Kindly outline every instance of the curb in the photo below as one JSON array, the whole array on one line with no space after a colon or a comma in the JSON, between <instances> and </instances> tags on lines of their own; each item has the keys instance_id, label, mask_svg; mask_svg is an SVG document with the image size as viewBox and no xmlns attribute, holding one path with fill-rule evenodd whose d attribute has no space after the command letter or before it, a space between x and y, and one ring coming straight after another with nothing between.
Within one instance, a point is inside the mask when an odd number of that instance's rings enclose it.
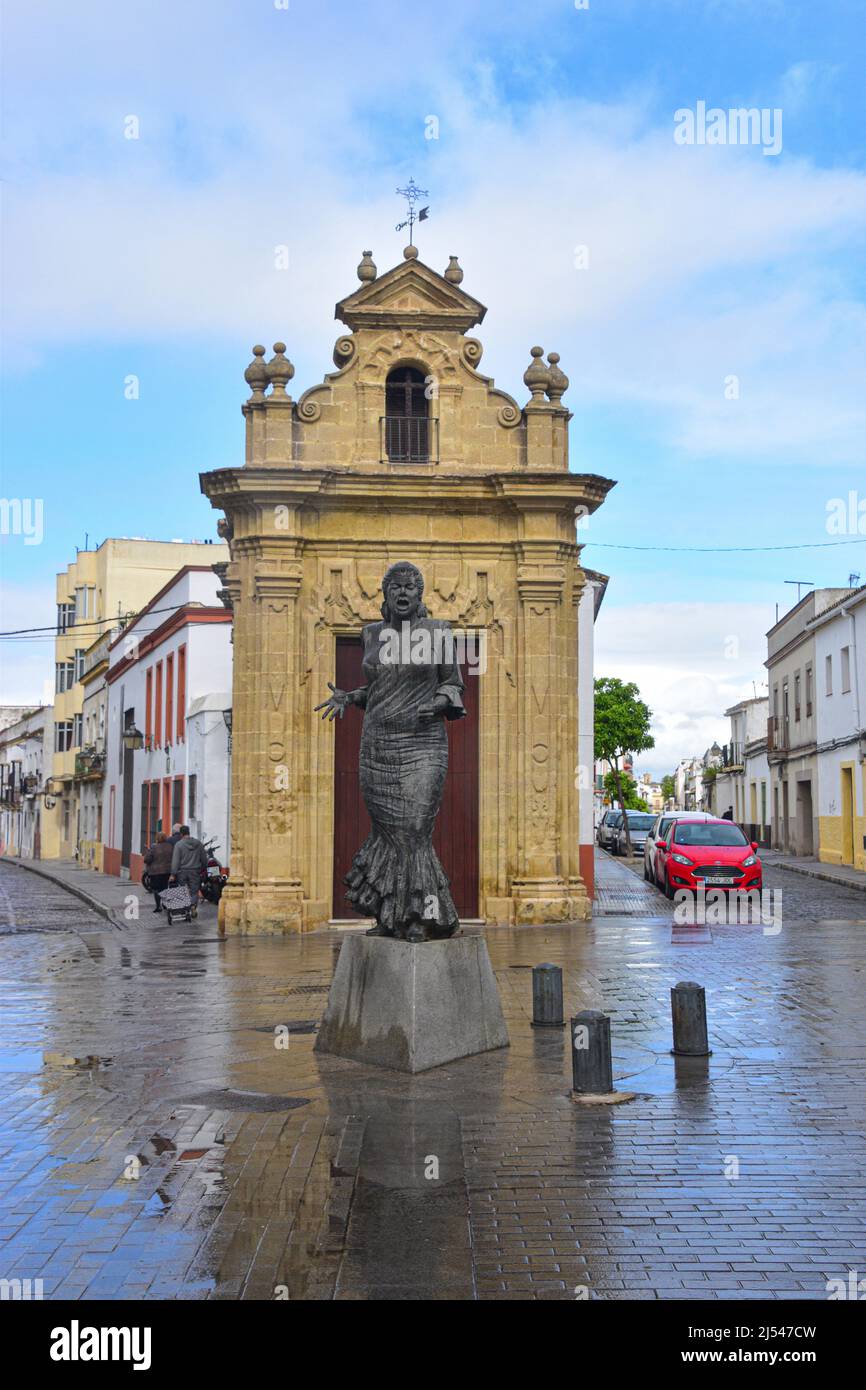
<instances>
[{"instance_id":1,"label":"curb","mask_svg":"<svg viewBox=\"0 0 866 1390\"><path fill-rule=\"evenodd\" d=\"M76 897L105 919L118 930L123 930L122 924L115 919L110 908L77 885L73 885L40 867L36 867L34 862L3 856L0 863L8 863L25 870L33 873Z\"/></svg>"},{"instance_id":2,"label":"curb","mask_svg":"<svg viewBox=\"0 0 866 1390\"><path fill-rule=\"evenodd\" d=\"M768 867L783 869L797 874L833 884L837 886L849 888L861 892L866 892L866 878L862 882L840 878L829 873L777 860L777 861L765 861Z\"/></svg>"}]
</instances>

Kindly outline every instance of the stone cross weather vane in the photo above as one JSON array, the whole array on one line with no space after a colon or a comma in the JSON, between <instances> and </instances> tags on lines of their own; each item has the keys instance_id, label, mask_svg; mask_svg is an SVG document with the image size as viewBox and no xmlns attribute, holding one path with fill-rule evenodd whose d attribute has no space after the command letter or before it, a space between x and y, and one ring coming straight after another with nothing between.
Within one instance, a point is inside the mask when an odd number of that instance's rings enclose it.
<instances>
[{"instance_id":1,"label":"stone cross weather vane","mask_svg":"<svg viewBox=\"0 0 866 1390\"><path fill-rule=\"evenodd\" d=\"M395 230L400 231L408 225L410 229L409 246L413 245L413 233L415 222L426 220L429 214L429 206L422 207L416 215L415 204L420 198L429 196L428 191L419 188L412 177L406 188L396 190L398 195L406 198L408 206L408 218L395 226Z\"/></svg>"}]
</instances>

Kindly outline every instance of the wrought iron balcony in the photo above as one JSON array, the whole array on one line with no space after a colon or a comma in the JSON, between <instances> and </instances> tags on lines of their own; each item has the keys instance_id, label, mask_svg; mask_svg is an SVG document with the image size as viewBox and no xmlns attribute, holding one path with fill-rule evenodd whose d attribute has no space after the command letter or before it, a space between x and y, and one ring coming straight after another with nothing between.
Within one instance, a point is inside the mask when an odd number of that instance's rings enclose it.
<instances>
[{"instance_id":1,"label":"wrought iron balcony","mask_svg":"<svg viewBox=\"0 0 866 1390\"><path fill-rule=\"evenodd\" d=\"M382 416L380 420L380 458L382 462L417 464L425 464L438 461L438 419L424 416Z\"/></svg>"},{"instance_id":2,"label":"wrought iron balcony","mask_svg":"<svg viewBox=\"0 0 866 1390\"><path fill-rule=\"evenodd\" d=\"M767 745L769 752L785 752L789 747L789 732L788 719L782 716L770 716L768 720Z\"/></svg>"},{"instance_id":3,"label":"wrought iron balcony","mask_svg":"<svg viewBox=\"0 0 866 1390\"><path fill-rule=\"evenodd\" d=\"M727 768L741 768L744 764L744 745L740 742L736 742L722 746L722 767Z\"/></svg>"},{"instance_id":4,"label":"wrought iron balcony","mask_svg":"<svg viewBox=\"0 0 866 1390\"><path fill-rule=\"evenodd\" d=\"M100 778L104 775L105 761L105 752L94 747L89 747L75 754L74 774L75 780L86 780Z\"/></svg>"}]
</instances>

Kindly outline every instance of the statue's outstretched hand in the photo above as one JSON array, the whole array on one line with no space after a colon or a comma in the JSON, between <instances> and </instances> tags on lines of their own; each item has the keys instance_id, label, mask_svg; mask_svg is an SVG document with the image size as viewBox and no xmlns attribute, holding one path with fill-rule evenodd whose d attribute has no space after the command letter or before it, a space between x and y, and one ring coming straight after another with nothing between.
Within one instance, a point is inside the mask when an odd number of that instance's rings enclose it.
<instances>
[{"instance_id":1,"label":"statue's outstretched hand","mask_svg":"<svg viewBox=\"0 0 866 1390\"><path fill-rule=\"evenodd\" d=\"M328 686L332 693L328 699L315 707L314 712L321 710L325 711L322 715L322 719L333 721L337 715L342 719L345 710L351 702L349 693L338 689L329 681Z\"/></svg>"}]
</instances>

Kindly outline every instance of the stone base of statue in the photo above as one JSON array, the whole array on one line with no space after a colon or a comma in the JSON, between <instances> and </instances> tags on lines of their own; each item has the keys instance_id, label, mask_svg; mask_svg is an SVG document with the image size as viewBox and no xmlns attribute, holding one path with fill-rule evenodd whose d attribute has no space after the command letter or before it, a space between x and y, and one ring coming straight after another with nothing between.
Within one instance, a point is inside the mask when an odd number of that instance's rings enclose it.
<instances>
[{"instance_id":1,"label":"stone base of statue","mask_svg":"<svg viewBox=\"0 0 866 1390\"><path fill-rule=\"evenodd\" d=\"M381 937L351 936L344 940L314 1049L356 1061L415 1074L458 1059L510 1045L498 991L484 936L469 935L415 944Z\"/></svg>"}]
</instances>

